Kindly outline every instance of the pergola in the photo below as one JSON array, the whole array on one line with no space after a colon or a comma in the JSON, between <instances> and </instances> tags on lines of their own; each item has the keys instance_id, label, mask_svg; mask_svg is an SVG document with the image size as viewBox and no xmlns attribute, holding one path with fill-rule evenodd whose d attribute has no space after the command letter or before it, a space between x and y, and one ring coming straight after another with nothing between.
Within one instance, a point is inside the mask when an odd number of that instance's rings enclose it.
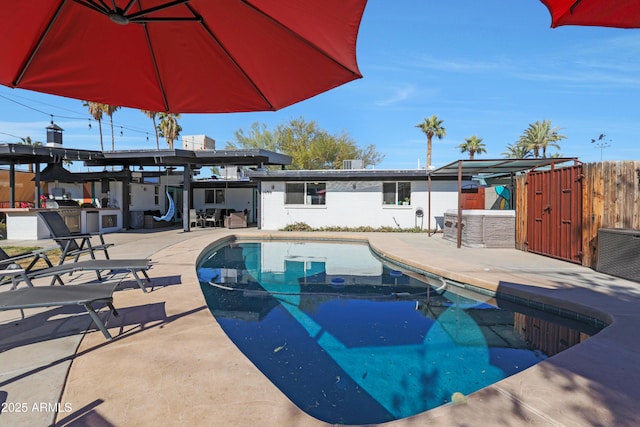
<instances>
[{"instance_id":1,"label":"pergola","mask_svg":"<svg viewBox=\"0 0 640 427\"><path fill-rule=\"evenodd\" d=\"M291 164L291 157L286 155L262 149L216 150L198 150L194 151L181 149L153 150L135 150L101 151L21 144L0 144L0 165L9 165L10 205L13 206L15 201L15 165L35 164L35 200L39 200L41 176L40 164L59 165L64 161L81 161L88 167L105 167L104 172L68 173L82 180L99 180L103 178L115 178L127 185L131 180L131 169L148 166L183 168L184 180L183 195L183 212L189 212L192 170L207 166L243 166L260 168L269 165L285 166ZM126 228L128 224L128 200L123 200L123 220ZM183 214L183 227L186 232L190 229L189 217ZM113 172L106 171L107 166L121 166L124 170ZM124 191L123 197L128 198L128 192Z\"/></svg>"},{"instance_id":2,"label":"pergola","mask_svg":"<svg viewBox=\"0 0 640 427\"><path fill-rule=\"evenodd\" d=\"M511 181L511 185L513 188L514 178L516 174L527 172L538 168L549 167L554 167L561 164L570 162L574 164L578 162L577 158L529 158L525 159L461 160L453 162L434 170L428 172L428 218L430 223L431 200L431 179L440 176L452 176L457 174L458 180L458 194L457 223L462 225L462 184L463 176L472 177L472 179L484 180L492 178L505 177L509 177ZM461 248L462 232L462 227L457 226L457 247ZM511 199L511 207L514 203ZM430 224L429 222L428 227L430 230Z\"/></svg>"}]
</instances>

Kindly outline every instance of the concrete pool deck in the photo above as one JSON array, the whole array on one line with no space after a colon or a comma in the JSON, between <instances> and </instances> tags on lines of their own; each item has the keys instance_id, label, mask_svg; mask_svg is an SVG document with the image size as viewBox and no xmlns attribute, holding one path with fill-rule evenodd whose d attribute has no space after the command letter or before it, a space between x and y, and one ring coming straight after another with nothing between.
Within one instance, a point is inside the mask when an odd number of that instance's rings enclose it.
<instances>
[{"instance_id":1,"label":"concrete pool deck","mask_svg":"<svg viewBox=\"0 0 640 427\"><path fill-rule=\"evenodd\" d=\"M531 368L468 396L466 404L446 405L384 426L543 426L640 426L640 356L640 343L636 332L640 324L640 283L619 279L573 264L512 249L459 248L437 235L394 233L286 233L255 230L197 229L189 233L173 230L108 234L107 240L116 244L111 252L113 258L151 257L155 264L150 271L154 289L147 295L136 287L131 276L115 275L108 279L123 281L113 300L121 316L109 318L107 325L114 339L108 342L92 325L86 334L82 333L90 324L83 310L72 311L55 308L29 312L23 321L16 312L0 312L0 402L5 410L0 416L0 425L23 426L89 426L205 425L210 426L327 426L298 409L231 343L206 307L195 272L196 257L211 243L228 235L267 237L271 235L308 238L329 237L368 239L373 248L387 256L461 282L562 306L612 323L595 336ZM83 273L72 277L73 283L93 280L96 276ZM2 241L1 245L34 243ZM103 319L110 316L104 308L100 313Z\"/></svg>"}]
</instances>

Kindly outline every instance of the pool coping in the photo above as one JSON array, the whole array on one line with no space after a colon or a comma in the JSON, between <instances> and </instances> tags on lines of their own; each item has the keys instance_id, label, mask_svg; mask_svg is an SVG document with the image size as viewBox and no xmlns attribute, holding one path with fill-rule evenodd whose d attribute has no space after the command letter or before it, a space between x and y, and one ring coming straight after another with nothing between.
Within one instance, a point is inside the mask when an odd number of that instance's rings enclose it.
<instances>
[{"instance_id":1,"label":"pool coping","mask_svg":"<svg viewBox=\"0 0 640 427\"><path fill-rule=\"evenodd\" d=\"M115 305L123 313L132 312L140 326L122 324L110 318L108 326L115 339L108 342L96 331L64 338L80 343L70 347L68 357L55 352L59 339L46 340L18 348L13 357L19 361L28 358L31 366L26 374L8 370L8 363L3 363L4 388L14 399L22 389L25 396L50 396L47 401L73 404L71 414L58 413L56 425L64 426L67 421L84 419L115 426L146 425L193 425L230 426L251 425L313 427L329 427L298 409L233 346L207 311L194 268L197 257L212 243L231 236L260 239L271 236L300 237L308 239L345 238L366 241L380 253L456 281L496 291L505 291L547 304L564 300L569 309L609 321L610 325L593 337L522 372L469 395L463 405L448 404L408 418L386 423L385 427L474 425L587 426L613 425L626 427L640 425L640 412L636 410L640 397L640 368L638 358L640 343L635 338L639 321L640 285L569 263L512 249L457 248L437 235L402 233L318 233L270 232L251 229L208 229L185 233L173 230L144 234L115 233L108 240L117 243L111 256L125 258L153 257L154 265L150 272L155 287L148 295L133 287L115 293ZM2 420L16 426L46 425L41 414L2 414ZM34 355L43 356L42 365L35 365ZM12 355L5 351L2 362L10 362ZM72 360L69 370L65 361Z\"/></svg>"}]
</instances>

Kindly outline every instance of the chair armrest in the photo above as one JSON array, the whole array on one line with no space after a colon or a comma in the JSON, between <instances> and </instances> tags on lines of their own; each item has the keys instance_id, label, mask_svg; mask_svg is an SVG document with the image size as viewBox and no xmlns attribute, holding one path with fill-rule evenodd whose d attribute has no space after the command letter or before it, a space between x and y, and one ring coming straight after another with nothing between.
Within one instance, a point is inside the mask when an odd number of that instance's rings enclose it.
<instances>
[{"instance_id":1,"label":"chair armrest","mask_svg":"<svg viewBox=\"0 0 640 427\"><path fill-rule=\"evenodd\" d=\"M60 240L69 240L84 239L88 239L92 237L90 234L80 234L76 235L68 236L55 237L52 239L57 241Z\"/></svg>"},{"instance_id":2,"label":"chair armrest","mask_svg":"<svg viewBox=\"0 0 640 427\"><path fill-rule=\"evenodd\" d=\"M103 233L99 232L94 232L96 233L84 233L80 235L84 238L98 237L103 245L105 244L104 237Z\"/></svg>"},{"instance_id":3,"label":"chair armrest","mask_svg":"<svg viewBox=\"0 0 640 427\"><path fill-rule=\"evenodd\" d=\"M11 256L8 258L4 260L0 261L0 264L10 263L13 262L30 258L34 257L38 257L41 256L40 253L32 252L28 252L30 253L24 253Z\"/></svg>"},{"instance_id":4,"label":"chair armrest","mask_svg":"<svg viewBox=\"0 0 640 427\"><path fill-rule=\"evenodd\" d=\"M23 274L27 271L21 268L16 264L12 264L7 267L7 268L0 270L0 276L13 276L17 274Z\"/></svg>"},{"instance_id":5,"label":"chair armrest","mask_svg":"<svg viewBox=\"0 0 640 427\"><path fill-rule=\"evenodd\" d=\"M53 265L46 254L46 252L58 248L56 247L50 247L46 248L37 250L31 252L23 253L12 256L7 259L0 261L0 265L10 264L16 264L16 262L24 260L33 258L33 260L26 269L26 271L30 271L36 263L40 260L44 260L47 265L51 267ZM10 268L9 266L6 268Z\"/></svg>"},{"instance_id":6,"label":"chair armrest","mask_svg":"<svg viewBox=\"0 0 640 427\"><path fill-rule=\"evenodd\" d=\"M31 281L27 275L27 271L21 268L16 264L12 264L5 269L0 270L0 277L9 276L11 277L12 284L11 291L15 290L20 282L20 281L24 281L28 287L34 287Z\"/></svg>"}]
</instances>

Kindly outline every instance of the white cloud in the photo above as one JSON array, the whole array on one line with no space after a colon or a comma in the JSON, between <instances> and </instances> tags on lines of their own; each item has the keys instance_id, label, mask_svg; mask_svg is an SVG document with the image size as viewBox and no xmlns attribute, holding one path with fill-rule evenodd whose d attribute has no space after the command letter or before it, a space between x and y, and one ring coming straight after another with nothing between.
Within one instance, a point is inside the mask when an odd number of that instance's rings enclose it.
<instances>
[{"instance_id":1,"label":"white cloud","mask_svg":"<svg viewBox=\"0 0 640 427\"><path fill-rule=\"evenodd\" d=\"M499 61L485 61L467 60L440 58L427 55L420 55L415 57L411 63L406 65L413 67L440 71L465 73L486 72L494 72L498 69L503 68L504 64Z\"/></svg>"},{"instance_id":2,"label":"white cloud","mask_svg":"<svg viewBox=\"0 0 640 427\"><path fill-rule=\"evenodd\" d=\"M376 101L375 104L376 106L385 107L397 104L409 99L412 98L416 91L415 85L406 85L396 89L386 98Z\"/></svg>"},{"instance_id":3,"label":"white cloud","mask_svg":"<svg viewBox=\"0 0 640 427\"><path fill-rule=\"evenodd\" d=\"M0 121L0 141L14 143L20 142L20 138L30 137L34 141L42 141L46 139L46 128L50 123L46 121L22 122L12 122Z\"/></svg>"}]
</instances>

